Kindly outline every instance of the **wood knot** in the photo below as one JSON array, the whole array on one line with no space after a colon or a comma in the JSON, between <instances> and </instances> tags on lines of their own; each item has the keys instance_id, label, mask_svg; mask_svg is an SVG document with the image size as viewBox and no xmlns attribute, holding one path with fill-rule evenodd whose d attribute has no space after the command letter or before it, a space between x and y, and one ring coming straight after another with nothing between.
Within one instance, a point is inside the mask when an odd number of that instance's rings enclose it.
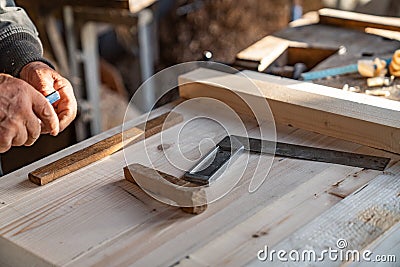
<instances>
[{"instance_id":1,"label":"wood knot","mask_svg":"<svg viewBox=\"0 0 400 267\"><path fill-rule=\"evenodd\" d=\"M268 234L268 231L260 231L256 232L256 233L252 235L252 238L258 238L262 236L264 236Z\"/></svg>"},{"instance_id":2,"label":"wood knot","mask_svg":"<svg viewBox=\"0 0 400 267\"><path fill-rule=\"evenodd\" d=\"M162 151L169 149L171 146L170 144L161 144L157 146L157 150Z\"/></svg>"}]
</instances>

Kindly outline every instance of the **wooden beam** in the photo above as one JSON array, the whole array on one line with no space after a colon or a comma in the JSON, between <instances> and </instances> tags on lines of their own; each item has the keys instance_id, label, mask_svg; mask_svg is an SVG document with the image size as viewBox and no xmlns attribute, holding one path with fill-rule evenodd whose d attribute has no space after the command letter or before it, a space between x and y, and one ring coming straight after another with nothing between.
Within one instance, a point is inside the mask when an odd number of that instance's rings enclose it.
<instances>
[{"instance_id":1,"label":"wooden beam","mask_svg":"<svg viewBox=\"0 0 400 267\"><path fill-rule=\"evenodd\" d=\"M339 90L334 88L267 75L249 71L243 72L249 79L241 75L233 75L207 69L198 69L183 75L179 79L180 85L179 89L181 97L186 98L209 97L223 101L239 113L253 115L253 111L261 108L257 106L250 107L245 104L241 97L261 99L265 99L268 103L274 116L275 121L296 127L355 142L361 144L393 152L400 153L400 102ZM260 90L255 92L248 89L252 81Z\"/></svg>"},{"instance_id":2,"label":"wooden beam","mask_svg":"<svg viewBox=\"0 0 400 267\"><path fill-rule=\"evenodd\" d=\"M204 212L207 208L207 201L205 191L197 185L192 183L157 170L152 169L140 164L131 164L131 165L124 167L124 175L126 180L138 185L143 189L156 195L168 198L168 200L172 200L176 203L186 203L187 207L181 207L184 212L192 214L199 214ZM194 190L183 190L188 187L195 188Z\"/></svg>"},{"instance_id":3,"label":"wooden beam","mask_svg":"<svg viewBox=\"0 0 400 267\"><path fill-rule=\"evenodd\" d=\"M183 117L179 113L170 112L157 117L147 122L138 125L121 133L116 134L112 136L83 149L71 154L30 172L28 176L30 181L38 185L44 185L72 172L80 169L88 165L106 157L122 149L124 145L136 143L146 138L156 134L183 121Z\"/></svg>"},{"instance_id":4,"label":"wooden beam","mask_svg":"<svg viewBox=\"0 0 400 267\"><path fill-rule=\"evenodd\" d=\"M325 8L318 11L319 12L320 23L330 25L341 27L351 28L361 30L363 30L368 27L390 30L396 31L400 31L400 18L390 17L386 17L364 14L353 12Z\"/></svg>"}]
</instances>

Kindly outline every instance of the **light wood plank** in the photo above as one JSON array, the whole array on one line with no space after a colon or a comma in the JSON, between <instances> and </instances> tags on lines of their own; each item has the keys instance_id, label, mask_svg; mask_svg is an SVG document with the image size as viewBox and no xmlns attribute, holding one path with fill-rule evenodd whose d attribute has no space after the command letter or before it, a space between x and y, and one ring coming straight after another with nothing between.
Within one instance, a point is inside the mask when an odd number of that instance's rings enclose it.
<instances>
[{"instance_id":1,"label":"light wood plank","mask_svg":"<svg viewBox=\"0 0 400 267\"><path fill-rule=\"evenodd\" d=\"M0 190L5 193L14 190L13 194L4 195L7 202L0 210L0 235L5 241L4 246L16 246L34 256L37 261L45 261L55 265L74 266L109 266L113 265L130 266L162 266L174 264L186 255L196 251L260 211L309 181L322 181L325 175L332 175L326 182L326 188L334 181L341 180L351 173L361 169L344 166L335 166L333 170L331 164L288 159L276 159L267 179L258 191L249 195L248 189L251 177L265 175L272 162L271 157L243 154L229 170L223 175L227 178L234 177L245 167L243 179L228 195L210 205L205 212L197 216L192 216L158 202L150 197L142 190L124 180L122 169L126 164L137 163L150 166L174 176L179 177L201 157L201 153L209 150L215 144L206 142L199 148L199 143L208 138L216 141L222 139L226 134L225 130L219 125L207 119L199 119L189 122L194 117L208 114L222 122L223 125L236 131L240 128L218 107L214 108L209 105L202 105L199 99L200 108L196 108L194 102L180 110L173 110L184 115L185 123L183 129L177 127L171 128L142 142L133 145L104 159L43 187L28 188L18 185L26 179L26 174L38 165L27 166L24 170L24 176L9 175L6 180L0 178ZM286 126L279 129L280 141L312 146L351 151L357 149L359 145ZM314 204L310 203L301 207L306 210L339 198L326 193L324 198ZM251 136L257 137L259 130L254 121L247 121L246 126ZM181 158L181 153L190 160L185 162L178 167L168 160ZM299 217L292 216L284 228L278 228L277 232L284 233L279 229L288 229L295 224ZM11 263L6 254L0 254L1 258ZM340 173L337 178L333 178L333 173ZM85 147L88 143L82 143L79 148ZM247 259L249 253L240 259Z\"/></svg>"},{"instance_id":2,"label":"light wood plank","mask_svg":"<svg viewBox=\"0 0 400 267\"><path fill-rule=\"evenodd\" d=\"M286 159L277 159L265 184L256 193L249 195L248 190L248 181L217 202L210 205L204 213L192 218L183 220L165 215L156 221L149 221L145 230L133 229L100 248L93 250L86 255L75 261L70 263L70 266L84 266L91 265L106 266L112 264L124 266L130 265L135 266L149 265L158 266L170 265L184 258L193 251L205 245L247 218L262 208L278 200L280 196L293 190L316 175L322 180L324 173L329 164L317 163L305 163L301 161ZM338 143L336 139L321 136L308 132L299 130L295 131L287 126L287 131L291 135L281 141L304 143L304 145L311 145L329 147L333 149L354 148L359 146L342 141ZM256 163L252 159L244 177L249 177ZM159 227L167 223L168 231L162 231ZM359 171L359 168L337 166L342 170L348 168ZM299 217L294 217L290 225L295 224ZM235 168L228 175L239 171ZM331 199L336 199L334 195L327 196ZM336 179L343 179L340 174ZM324 186L329 186L329 179ZM322 205L317 201L314 205ZM219 254L212 254L214 258ZM247 239L252 239L250 234ZM179 228L179 232L173 230ZM140 240L146 240L145 244Z\"/></svg>"},{"instance_id":3,"label":"light wood plank","mask_svg":"<svg viewBox=\"0 0 400 267\"><path fill-rule=\"evenodd\" d=\"M400 208L398 199L400 187L400 163L398 162L390 168L388 173L382 174L346 198L302 228L275 246L269 248L277 251L282 249L288 251L295 249L300 251L304 249L315 251L317 255L321 255L321 251L330 247L333 249L338 249L336 243L338 239L344 239L348 242L345 250L355 250L362 251L372 242L386 233L392 227L400 222ZM339 261L326 261L331 266L339 266L343 263ZM260 266L264 264L257 260L250 262L250 266ZM296 262L297 266L308 266L310 262ZM276 261L271 264L277 267L280 262Z\"/></svg>"},{"instance_id":4,"label":"light wood plank","mask_svg":"<svg viewBox=\"0 0 400 267\"><path fill-rule=\"evenodd\" d=\"M243 266L248 262L256 258L256 252L266 245L271 246L275 245L280 241L305 225L313 219L339 202L343 198L330 193L330 189L340 186L343 191L355 191L354 186L362 186L376 177L380 173L375 171L363 170L356 168L339 168L339 166L331 166L324 171L287 194L279 197L271 204L265 207L259 212L245 221L219 236L199 249L179 260L178 266L191 266L193 263L202 266ZM362 147L355 150L359 153L372 153L373 149ZM390 152L385 155L389 156ZM377 153L381 152L373 150ZM356 183L353 179L357 179Z\"/></svg>"},{"instance_id":5,"label":"light wood plank","mask_svg":"<svg viewBox=\"0 0 400 267\"><path fill-rule=\"evenodd\" d=\"M365 29L365 31L366 33L375 35L382 36L382 37L394 40L400 41L400 33L399 31L383 30L385 29L369 28L369 27Z\"/></svg>"},{"instance_id":6,"label":"light wood plank","mask_svg":"<svg viewBox=\"0 0 400 267\"><path fill-rule=\"evenodd\" d=\"M260 40L250 47L242 51L237 54L236 58L240 60L250 61L254 61L259 62L258 71L263 71L269 66L277 59L288 49L289 45L293 45L294 42L284 39L272 36L267 36Z\"/></svg>"},{"instance_id":7,"label":"light wood plank","mask_svg":"<svg viewBox=\"0 0 400 267\"><path fill-rule=\"evenodd\" d=\"M367 263L371 266L393 266L393 267L397 266L400 258L400 222L395 225L386 232L379 238L369 245L366 249L372 252L371 258L374 262ZM365 266L366 262L355 262L347 265L353 267L360 267ZM376 255L385 256L385 261L379 261L381 262L376 261Z\"/></svg>"},{"instance_id":8,"label":"light wood plank","mask_svg":"<svg viewBox=\"0 0 400 267\"><path fill-rule=\"evenodd\" d=\"M325 24L343 27L358 29L363 30L368 27L398 31L400 31L400 18L392 17L387 17L371 15L347 11L325 8L318 11L321 24Z\"/></svg>"},{"instance_id":9,"label":"light wood plank","mask_svg":"<svg viewBox=\"0 0 400 267\"><path fill-rule=\"evenodd\" d=\"M53 264L62 265L94 248L99 244L106 243L124 232L129 227L139 227L152 218L166 214L173 217L177 210L166 206L154 200L138 188L133 186L126 182L121 183L122 175L122 167L126 164L126 160L122 152L118 152L108 158L70 174L54 183L45 186L46 190L37 191L7 205L1 209L0 224L0 235L31 251L40 258L44 258ZM166 154L172 153L171 157L175 159L180 152L176 147L179 129L169 129L163 133L162 141L160 135L151 137L145 141L149 146L151 157L155 167L173 174L182 175L183 171L175 168L166 158ZM184 139L180 147L185 155L195 160L200 156L197 144L204 138L222 139L225 134L224 129L217 124L205 119L201 119L189 127L187 134L191 135ZM137 143L124 152L128 155L133 155L130 159L143 164L149 164L149 160L144 150L143 143ZM169 149L159 150L160 144L169 144ZM198 110L194 109L191 115L188 111L189 119L198 114ZM178 215L185 220L185 215L178 211ZM212 115L216 110L208 108ZM230 125L226 118L224 124ZM197 133L194 136L192 130Z\"/></svg>"},{"instance_id":10,"label":"light wood plank","mask_svg":"<svg viewBox=\"0 0 400 267\"><path fill-rule=\"evenodd\" d=\"M400 102L376 97L347 92L315 84L301 82L248 71L244 73L259 89L249 88L249 80L240 74L234 75L202 68L180 76L180 95L184 98L211 97L224 102L240 113L251 114L263 112L258 105L249 106L242 100L258 103L262 98L267 101L277 123L282 123L339 138L397 153L400 153Z\"/></svg>"}]
</instances>

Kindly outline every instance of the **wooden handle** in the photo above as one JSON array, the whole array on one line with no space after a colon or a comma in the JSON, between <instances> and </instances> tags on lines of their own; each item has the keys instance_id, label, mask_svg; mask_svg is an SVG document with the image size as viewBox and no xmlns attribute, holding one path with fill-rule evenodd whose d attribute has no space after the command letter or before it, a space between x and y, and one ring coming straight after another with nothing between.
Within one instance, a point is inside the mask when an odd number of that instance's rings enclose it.
<instances>
[{"instance_id":1,"label":"wooden handle","mask_svg":"<svg viewBox=\"0 0 400 267\"><path fill-rule=\"evenodd\" d=\"M198 185L159 171L139 164L132 164L124 168L124 175L126 180L135 184L139 183L141 188L145 190L161 197L164 197L187 207L181 207L184 212L192 214L199 214L205 211L207 207L206 193L203 188L198 186ZM193 190L184 190L188 187L193 187Z\"/></svg>"},{"instance_id":2,"label":"wooden handle","mask_svg":"<svg viewBox=\"0 0 400 267\"><path fill-rule=\"evenodd\" d=\"M28 175L30 181L38 185L44 185L88 165L106 157L120 150L123 146L123 140L127 144L133 144L158 133L165 129L169 128L183 121L182 115L172 112L168 112L144 123L142 123L130 129L112 136L64 157L35 170Z\"/></svg>"}]
</instances>

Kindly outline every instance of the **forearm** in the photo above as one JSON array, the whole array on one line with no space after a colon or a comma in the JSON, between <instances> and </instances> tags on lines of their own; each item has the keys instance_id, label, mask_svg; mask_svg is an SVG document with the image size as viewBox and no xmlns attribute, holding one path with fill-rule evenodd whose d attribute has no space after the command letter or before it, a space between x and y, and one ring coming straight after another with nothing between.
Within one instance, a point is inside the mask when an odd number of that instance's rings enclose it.
<instances>
[{"instance_id":1,"label":"forearm","mask_svg":"<svg viewBox=\"0 0 400 267\"><path fill-rule=\"evenodd\" d=\"M50 65L52 65L43 58L43 49L40 40L39 41L37 30L23 9L15 6L14 1L10 0L0 0L0 72L9 74L17 77L24 66L29 63L35 61L41 61Z\"/></svg>"}]
</instances>

